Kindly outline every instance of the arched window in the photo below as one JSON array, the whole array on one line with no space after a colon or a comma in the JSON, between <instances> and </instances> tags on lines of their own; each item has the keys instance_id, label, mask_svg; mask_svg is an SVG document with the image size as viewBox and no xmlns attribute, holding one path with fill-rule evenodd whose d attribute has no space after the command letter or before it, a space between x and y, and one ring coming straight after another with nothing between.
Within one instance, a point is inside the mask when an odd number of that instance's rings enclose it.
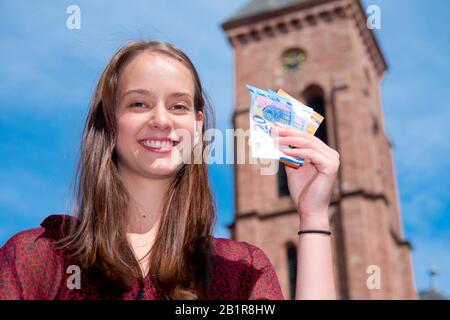
<instances>
[{"instance_id":1,"label":"arched window","mask_svg":"<svg viewBox=\"0 0 450 320\"><path fill-rule=\"evenodd\" d=\"M296 291L297 265L297 250L296 245L292 243L288 243L286 247L287 255L288 267L289 287L290 299L294 300L295 298Z\"/></svg>"},{"instance_id":2,"label":"arched window","mask_svg":"<svg viewBox=\"0 0 450 320\"><path fill-rule=\"evenodd\" d=\"M302 94L303 98L303 102L320 114L325 117L315 134L315 136L322 140L324 143L328 144L327 129L326 117L325 110L325 105L324 92L319 86L315 85L310 85L304 90ZM291 195L289 193L284 165L280 163L278 174L278 193L279 197L287 196Z\"/></svg>"},{"instance_id":3,"label":"arched window","mask_svg":"<svg viewBox=\"0 0 450 320\"><path fill-rule=\"evenodd\" d=\"M287 182L287 178L285 170L285 167L283 163L279 162L279 167L277 175L278 175L278 196L281 197L288 196L290 195Z\"/></svg>"},{"instance_id":4,"label":"arched window","mask_svg":"<svg viewBox=\"0 0 450 320\"><path fill-rule=\"evenodd\" d=\"M325 105L324 92L319 86L315 85L311 85L305 89L303 93L304 100L308 106L312 108L321 115L325 117L315 134L315 136L322 140L324 143L328 144L327 129L326 117L325 110Z\"/></svg>"}]
</instances>

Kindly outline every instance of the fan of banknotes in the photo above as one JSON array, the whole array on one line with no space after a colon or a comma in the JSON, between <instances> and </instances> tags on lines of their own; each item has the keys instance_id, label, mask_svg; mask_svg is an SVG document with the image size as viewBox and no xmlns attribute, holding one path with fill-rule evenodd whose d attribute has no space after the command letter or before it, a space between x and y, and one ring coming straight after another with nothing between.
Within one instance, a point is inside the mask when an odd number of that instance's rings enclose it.
<instances>
[{"instance_id":1,"label":"fan of banknotes","mask_svg":"<svg viewBox=\"0 0 450 320\"><path fill-rule=\"evenodd\" d=\"M251 94L251 105L249 114L250 120L250 136L249 143L251 147L251 154L253 158L270 159L276 159L288 166L294 168L298 168L304 164L304 159L288 156L281 151L278 147L271 132L273 125L278 122L314 135L324 118L324 117L316 112L311 108L303 104L281 89L276 92L270 89L266 91L247 84L248 89Z\"/></svg>"}]
</instances>

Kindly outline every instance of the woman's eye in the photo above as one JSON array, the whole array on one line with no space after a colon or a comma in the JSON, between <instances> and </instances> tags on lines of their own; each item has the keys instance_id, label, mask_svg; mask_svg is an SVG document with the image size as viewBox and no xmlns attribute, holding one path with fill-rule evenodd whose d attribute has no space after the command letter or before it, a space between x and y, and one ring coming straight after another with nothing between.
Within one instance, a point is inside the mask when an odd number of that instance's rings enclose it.
<instances>
[{"instance_id":1,"label":"woman's eye","mask_svg":"<svg viewBox=\"0 0 450 320\"><path fill-rule=\"evenodd\" d=\"M139 107L137 108L144 106L145 106L145 104L141 102L135 102L131 104L130 107Z\"/></svg>"},{"instance_id":2,"label":"woman's eye","mask_svg":"<svg viewBox=\"0 0 450 320\"><path fill-rule=\"evenodd\" d=\"M181 104L177 104L172 107L172 108L176 110L189 110L189 107Z\"/></svg>"}]
</instances>

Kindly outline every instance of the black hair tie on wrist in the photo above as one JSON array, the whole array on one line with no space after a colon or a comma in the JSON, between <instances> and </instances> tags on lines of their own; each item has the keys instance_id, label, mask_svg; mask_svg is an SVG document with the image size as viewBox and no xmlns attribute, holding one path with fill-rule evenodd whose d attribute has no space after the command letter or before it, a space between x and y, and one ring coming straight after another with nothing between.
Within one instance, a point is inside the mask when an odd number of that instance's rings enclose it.
<instances>
[{"instance_id":1,"label":"black hair tie on wrist","mask_svg":"<svg viewBox=\"0 0 450 320\"><path fill-rule=\"evenodd\" d=\"M325 234L330 236L331 234L331 232L330 231L322 230L301 230L298 232L298 236L299 235L307 233L316 233Z\"/></svg>"}]
</instances>

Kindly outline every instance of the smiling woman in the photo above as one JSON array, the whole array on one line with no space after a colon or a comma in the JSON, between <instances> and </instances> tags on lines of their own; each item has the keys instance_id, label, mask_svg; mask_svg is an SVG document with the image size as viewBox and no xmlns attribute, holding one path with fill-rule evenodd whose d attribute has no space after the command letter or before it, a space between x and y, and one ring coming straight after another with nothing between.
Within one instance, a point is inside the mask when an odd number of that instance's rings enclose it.
<instances>
[{"instance_id":1,"label":"smiling woman","mask_svg":"<svg viewBox=\"0 0 450 320\"><path fill-rule=\"evenodd\" d=\"M75 211L73 216L53 215L46 218L39 228L23 231L12 237L0 250L0 299L284 299L272 263L261 250L251 244L213 237L212 233L216 217L215 207L208 182L207 164L189 164L182 154L188 154L192 157L196 149L205 150L205 145L199 137L210 125L212 116L197 73L191 61L181 50L170 44L158 41L135 41L127 44L116 53L103 71L93 96L83 133L81 155L77 169L77 186ZM67 272L79 266L80 274L79 285L70 285L73 275Z\"/></svg>"}]
</instances>

